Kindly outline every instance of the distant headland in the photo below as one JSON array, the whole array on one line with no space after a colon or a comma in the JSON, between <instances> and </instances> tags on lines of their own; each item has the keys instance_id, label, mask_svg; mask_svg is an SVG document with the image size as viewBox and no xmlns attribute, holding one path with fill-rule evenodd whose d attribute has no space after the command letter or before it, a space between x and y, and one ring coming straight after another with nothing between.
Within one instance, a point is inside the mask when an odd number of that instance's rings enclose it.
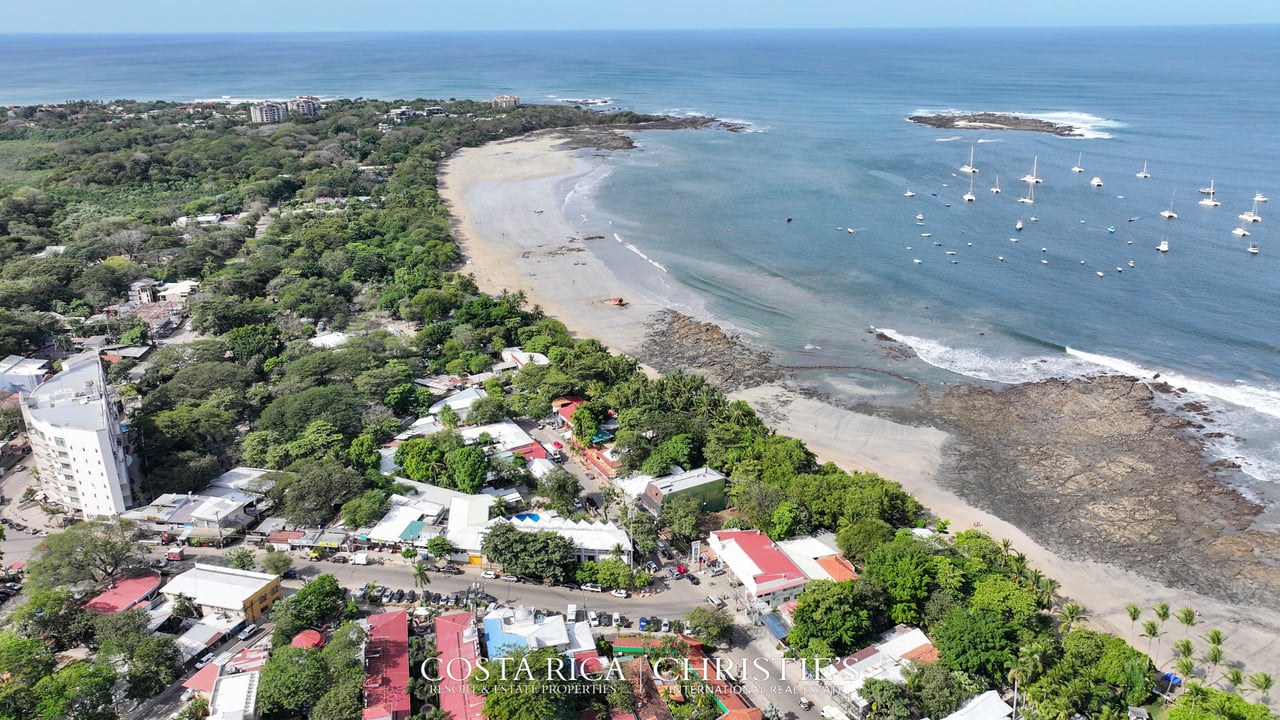
<instances>
[{"instance_id":1,"label":"distant headland","mask_svg":"<svg viewBox=\"0 0 1280 720\"><path fill-rule=\"evenodd\" d=\"M1008 114L984 112L979 113L915 115L907 119L912 122L942 129L1018 130L1041 132L1067 137L1085 137L1080 129L1071 125L1052 122L1037 118Z\"/></svg>"}]
</instances>

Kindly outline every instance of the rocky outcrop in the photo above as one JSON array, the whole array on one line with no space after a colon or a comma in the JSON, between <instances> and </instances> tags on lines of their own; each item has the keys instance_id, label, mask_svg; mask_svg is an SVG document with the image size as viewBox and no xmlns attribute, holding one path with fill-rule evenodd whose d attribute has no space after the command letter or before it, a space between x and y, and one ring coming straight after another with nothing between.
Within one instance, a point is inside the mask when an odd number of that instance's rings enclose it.
<instances>
[{"instance_id":1,"label":"rocky outcrop","mask_svg":"<svg viewBox=\"0 0 1280 720\"><path fill-rule=\"evenodd\" d=\"M938 481L970 502L1017 525L1042 544L1065 556L1116 564L1175 587L1185 587L1235 602L1260 602L1280 596L1280 535L1254 527L1261 508L1238 493L1222 474L1231 468L1205 464L1201 441L1190 433L1191 424L1156 407L1150 388L1130 377L1110 376L1084 380L1039 382L996 389L959 385L925 406L924 413L956 435Z\"/></svg>"},{"instance_id":2,"label":"rocky outcrop","mask_svg":"<svg viewBox=\"0 0 1280 720\"><path fill-rule=\"evenodd\" d=\"M789 376L787 371L774 365L769 354L752 348L738 336L728 334L716 324L696 320L677 311L667 310L656 314L649 319L646 338L638 354L640 360L662 373L668 373L678 369L703 375L714 385L725 392L772 383Z\"/></svg>"},{"instance_id":3,"label":"rocky outcrop","mask_svg":"<svg viewBox=\"0 0 1280 720\"><path fill-rule=\"evenodd\" d=\"M1065 137L1083 137L1082 133L1073 126L1055 123L1040 119L1006 114L985 112L965 114L940 114L912 116L907 119L912 122L942 129L971 130L975 129L992 130L1016 130L1042 132Z\"/></svg>"}]
</instances>

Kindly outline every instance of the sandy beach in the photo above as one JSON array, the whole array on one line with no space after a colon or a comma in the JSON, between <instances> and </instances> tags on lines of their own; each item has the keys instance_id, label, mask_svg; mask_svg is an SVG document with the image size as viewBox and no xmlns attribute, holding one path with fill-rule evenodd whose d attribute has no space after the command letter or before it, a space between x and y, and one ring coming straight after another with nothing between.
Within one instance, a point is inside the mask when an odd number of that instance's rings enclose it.
<instances>
[{"instance_id":1,"label":"sandy beach","mask_svg":"<svg viewBox=\"0 0 1280 720\"><path fill-rule=\"evenodd\" d=\"M1016 511L988 512L965 500L938 477L947 469L948 433L931 427L918 427L848 411L802 393L785 381L736 390L732 397L749 401L778 432L803 439L822 461L832 461L848 469L873 471L902 484L937 517L951 521L952 532L976 527L999 539L1007 537L1039 570L1061 582L1062 594L1083 604L1092 627L1112 632L1147 650L1146 640L1135 639L1124 606L1131 602L1147 610L1159 602L1200 610L1202 624L1194 632L1217 626L1229 636L1224 648L1230 661L1243 661L1245 672L1280 672L1280 609L1224 601L1208 594L1172 587L1120 566L1078 559L1078 554L1038 542L1020 529ZM581 237L560 212L566 190L595 167L588 153L558 149L561 141L554 132L462 150L445 162L439 189L455 216L455 229L478 285L486 292L524 289L531 301L565 323L578 337L596 337L613 349L640 356L651 317L666 307L661 296L630 295L626 307L611 306L606 299L619 295L626 283L589 251L593 240ZM1172 665L1170 646L1184 631L1171 619L1157 664Z\"/></svg>"}]
</instances>

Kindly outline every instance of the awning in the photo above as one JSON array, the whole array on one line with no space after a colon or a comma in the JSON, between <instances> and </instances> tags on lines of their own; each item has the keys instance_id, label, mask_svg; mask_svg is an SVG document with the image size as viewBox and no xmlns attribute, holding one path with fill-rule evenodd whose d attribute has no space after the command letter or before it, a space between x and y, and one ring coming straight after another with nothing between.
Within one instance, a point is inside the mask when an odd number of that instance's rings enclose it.
<instances>
[{"instance_id":1,"label":"awning","mask_svg":"<svg viewBox=\"0 0 1280 720\"><path fill-rule=\"evenodd\" d=\"M784 641L788 634L788 631L779 615L773 613L761 615L761 620L768 631L779 641Z\"/></svg>"},{"instance_id":2,"label":"awning","mask_svg":"<svg viewBox=\"0 0 1280 720\"><path fill-rule=\"evenodd\" d=\"M410 521L405 527L399 536L401 540L412 541L416 539L421 533L425 525L425 521Z\"/></svg>"}]
</instances>

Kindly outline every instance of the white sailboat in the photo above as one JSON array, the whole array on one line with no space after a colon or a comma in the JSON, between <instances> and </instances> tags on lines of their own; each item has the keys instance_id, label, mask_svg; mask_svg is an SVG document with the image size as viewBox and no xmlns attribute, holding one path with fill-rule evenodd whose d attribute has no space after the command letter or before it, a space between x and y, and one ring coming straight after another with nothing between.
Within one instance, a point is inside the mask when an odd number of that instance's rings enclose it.
<instances>
[{"instance_id":1,"label":"white sailboat","mask_svg":"<svg viewBox=\"0 0 1280 720\"><path fill-rule=\"evenodd\" d=\"M1251 242L1246 250L1251 254L1256 256L1259 252L1259 248L1256 242Z\"/></svg>"},{"instance_id":2,"label":"white sailboat","mask_svg":"<svg viewBox=\"0 0 1280 720\"><path fill-rule=\"evenodd\" d=\"M1254 198L1255 202L1264 203L1268 202L1269 198L1264 195L1260 192L1256 193Z\"/></svg>"},{"instance_id":3,"label":"white sailboat","mask_svg":"<svg viewBox=\"0 0 1280 720\"><path fill-rule=\"evenodd\" d=\"M1259 201L1255 198L1252 209L1243 213L1238 216L1241 220L1248 222L1261 222L1261 217L1257 214L1257 210Z\"/></svg>"},{"instance_id":4,"label":"white sailboat","mask_svg":"<svg viewBox=\"0 0 1280 720\"><path fill-rule=\"evenodd\" d=\"M1029 204L1034 204L1034 183L1028 185L1028 194L1025 196L1018 199L1018 203Z\"/></svg>"},{"instance_id":5,"label":"white sailboat","mask_svg":"<svg viewBox=\"0 0 1280 720\"><path fill-rule=\"evenodd\" d=\"M1144 161L1143 169L1135 176L1142 179L1147 179L1151 177L1148 171L1147 161Z\"/></svg>"},{"instance_id":6,"label":"white sailboat","mask_svg":"<svg viewBox=\"0 0 1280 720\"><path fill-rule=\"evenodd\" d=\"M1214 182L1211 178L1211 184L1206 188L1201 188L1200 192L1208 196L1198 201L1198 205L1209 207L1217 207L1222 204L1216 198L1216 192L1214 186Z\"/></svg>"},{"instance_id":7,"label":"white sailboat","mask_svg":"<svg viewBox=\"0 0 1280 720\"><path fill-rule=\"evenodd\" d=\"M971 144L971 150L969 162L959 168L960 172L972 174L980 172L973 164L974 158L974 148Z\"/></svg>"},{"instance_id":8,"label":"white sailboat","mask_svg":"<svg viewBox=\"0 0 1280 720\"><path fill-rule=\"evenodd\" d=\"M1080 153L1078 157L1077 164L1070 169L1074 173L1083 173L1084 169L1082 166L1082 153Z\"/></svg>"},{"instance_id":9,"label":"white sailboat","mask_svg":"<svg viewBox=\"0 0 1280 720\"><path fill-rule=\"evenodd\" d=\"M995 179L994 187L990 188L990 192L994 194L998 194L1002 192L999 183L999 179L998 174Z\"/></svg>"},{"instance_id":10,"label":"white sailboat","mask_svg":"<svg viewBox=\"0 0 1280 720\"><path fill-rule=\"evenodd\" d=\"M1178 215L1173 211L1173 205L1174 195L1176 195L1176 188L1171 195L1171 201L1169 207L1165 210L1161 211L1160 215L1167 219L1177 219Z\"/></svg>"},{"instance_id":11,"label":"white sailboat","mask_svg":"<svg viewBox=\"0 0 1280 720\"><path fill-rule=\"evenodd\" d=\"M1095 177L1091 179L1090 184L1094 188L1103 187L1103 182L1100 177L1095 176Z\"/></svg>"},{"instance_id":12,"label":"white sailboat","mask_svg":"<svg viewBox=\"0 0 1280 720\"><path fill-rule=\"evenodd\" d=\"M1169 245L1167 239L1162 239L1156 247L1158 251L1163 253L1169 251Z\"/></svg>"},{"instance_id":13,"label":"white sailboat","mask_svg":"<svg viewBox=\"0 0 1280 720\"><path fill-rule=\"evenodd\" d=\"M970 174L970 185L969 189L962 197L965 202L976 202L976 197L973 193L973 174Z\"/></svg>"},{"instance_id":14,"label":"white sailboat","mask_svg":"<svg viewBox=\"0 0 1280 720\"><path fill-rule=\"evenodd\" d=\"M1250 235L1250 232L1242 226L1232 229L1232 234L1241 237L1245 237Z\"/></svg>"},{"instance_id":15,"label":"white sailboat","mask_svg":"<svg viewBox=\"0 0 1280 720\"><path fill-rule=\"evenodd\" d=\"M1042 182L1042 179L1038 177L1037 173L1038 161L1038 156L1033 157L1033 168L1031 173L1021 178L1021 181L1031 184L1038 184Z\"/></svg>"}]
</instances>

